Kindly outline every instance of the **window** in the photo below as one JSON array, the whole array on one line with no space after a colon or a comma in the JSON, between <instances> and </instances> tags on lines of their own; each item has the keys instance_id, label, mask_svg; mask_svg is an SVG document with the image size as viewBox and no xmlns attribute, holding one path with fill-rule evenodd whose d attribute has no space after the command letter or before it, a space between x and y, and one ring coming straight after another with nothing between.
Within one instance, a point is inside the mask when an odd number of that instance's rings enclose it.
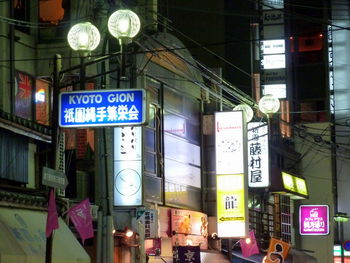
<instances>
[{"instance_id":1,"label":"window","mask_svg":"<svg viewBox=\"0 0 350 263\"><path fill-rule=\"evenodd\" d=\"M45 125L49 125L50 101L49 98L50 98L49 89L49 82L42 80L37 79L39 80L36 80L35 105L35 118L38 123Z\"/></svg>"},{"instance_id":2,"label":"window","mask_svg":"<svg viewBox=\"0 0 350 263\"><path fill-rule=\"evenodd\" d=\"M28 140L23 136L18 136L11 132L4 130L0 132L0 179L5 179L13 182L22 183L28 183Z\"/></svg>"},{"instance_id":3,"label":"window","mask_svg":"<svg viewBox=\"0 0 350 263\"><path fill-rule=\"evenodd\" d=\"M29 3L32 1L18 0L11 0L13 1L14 13L14 18L15 20L24 21L29 21ZM16 29L25 33L29 33L29 27L17 26L15 26Z\"/></svg>"},{"instance_id":4,"label":"window","mask_svg":"<svg viewBox=\"0 0 350 263\"><path fill-rule=\"evenodd\" d=\"M291 242L292 220L291 211L290 198L287 196L280 195L280 201L281 221L281 239L287 242Z\"/></svg>"},{"instance_id":5,"label":"window","mask_svg":"<svg viewBox=\"0 0 350 263\"><path fill-rule=\"evenodd\" d=\"M70 5L70 1L62 0L39 0L39 23L45 23L47 26L40 28L40 40L42 41L60 38L64 38L67 32L65 31L67 26L61 23L65 21L68 21L69 17Z\"/></svg>"},{"instance_id":6,"label":"window","mask_svg":"<svg viewBox=\"0 0 350 263\"><path fill-rule=\"evenodd\" d=\"M65 12L64 7L68 5L63 3L68 1L60 0L40 0L39 3L39 16L40 22L45 22L50 23L54 25L56 25L63 19Z\"/></svg>"},{"instance_id":7,"label":"window","mask_svg":"<svg viewBox=\"0 0 350 263\"><path fill-rule=\"evenodd\" d=\"M200 207L200 203L201 197L200 193L201 183L201 165L200 142L200 102L177 92L169 87L164 86L164 104L163 115L164 125L163 129L164 133L164 167L165 189L165 201L167 205L173 205L188 208L196 208Z\"/></svg>"}]
</instances>

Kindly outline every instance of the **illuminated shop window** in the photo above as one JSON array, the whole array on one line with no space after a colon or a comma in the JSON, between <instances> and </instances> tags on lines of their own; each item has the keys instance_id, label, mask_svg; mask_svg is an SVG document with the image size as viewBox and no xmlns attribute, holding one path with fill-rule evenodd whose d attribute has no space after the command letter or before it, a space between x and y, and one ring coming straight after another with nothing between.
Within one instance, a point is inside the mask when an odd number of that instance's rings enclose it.
<instances>
[{"instance_id":1,"label":"illuminated shop window","mask_svg":"<svg viewBox=\"0 0 350 263\"><path fill-rule=\"evenodd\" d=\"M45 125L49 125L49 105L50 107L49 98L49 83L46 81L40 80L36 80L35 104L35 118L38 123Z\"/></svg>"},{"instance_id":2,"label":"illuminated shop window","mask_svg":"<svg viewBox=\"0 0 350 263\"><path fill-rule=\"evenodd\" d=\"M67 1L59 0L40 0L39 3L39 18L41 22L47 22L56 25L63 19L65 11L62 4Z\"/></svg>"}]
</instances>

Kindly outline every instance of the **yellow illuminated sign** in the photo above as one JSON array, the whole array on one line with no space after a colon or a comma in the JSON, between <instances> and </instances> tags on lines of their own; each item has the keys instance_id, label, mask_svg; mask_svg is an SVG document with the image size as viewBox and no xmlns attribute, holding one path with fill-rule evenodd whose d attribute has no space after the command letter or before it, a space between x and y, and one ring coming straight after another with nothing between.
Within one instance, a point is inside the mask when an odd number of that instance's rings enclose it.
<instances>
[{"instance_id":1,"label":"yellow illuminated sign","mask_svg":"<svg viewBox=\"0 0 350 263\"><path fill-rule=\"evenodd\" d=\"M217 175L217 211L218 233L218 237L239 237L245 234L245 221L246 217L245 206L244 179L244 174L235 174L231 175Z\"/></svg>"},{"instance_id":2,"label":"yellow illuminated sign","mask_svg":"<svg viewBox=\"0 0 350 263\"><path fill-rule=\"evenodd\" d=\"M303 179L292 175L284 172L282 172L283 186L284 184L285 189L290 190L290 191L304 195L308 195L307 187L306 185L306 181Z\"/></svg>"}]
</instances>

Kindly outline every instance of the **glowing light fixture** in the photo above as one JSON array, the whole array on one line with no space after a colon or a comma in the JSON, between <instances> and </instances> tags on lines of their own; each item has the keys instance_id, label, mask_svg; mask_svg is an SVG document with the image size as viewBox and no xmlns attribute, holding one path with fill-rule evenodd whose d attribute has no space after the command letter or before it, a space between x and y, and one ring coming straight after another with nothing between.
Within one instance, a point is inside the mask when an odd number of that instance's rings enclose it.
<instances>
[{"instance_id":1,"label":"glowing light fixture","mask_svg":"<svg viewBox=\"0 0 350 263\"><path fill-rule=\"evenodd\" d=\"M68 42L70 46L73 50L89 52L95 49L96 49L99 44L100 40L100 34L98 29L93 25L89 22L85 22L83 23L79 23L73 26L69 31L67 37Z\"/></svg>"},{"instance_id":2,"label":"glowing light fixture","mask_svg":"<svg viewBox=\"0 0 350 263\"><path fill-rule=\"evenodd\" d=\"M124 38L128 39L132 38L137 35L140 29L140 24L141 26L140 20L136 13L135 13L130 10L124 9L122 9L115 12L109 17L108 22L108 29L109 31L115 38L120 39Z\"/></svg>"},{"instance_id":3,"label":"glowing light fixture","mask_svg":"<svg viewBox=\"0 0 350 263\"><path fill-rule=\"evenodd\" d=\"M279 109L280 108L280 104L279 99L274 96L270 94L269 94L262 97L259 102L259 110L263 113L268 115L276 113Z\"/></svg>"},{"instance_id":4,"label":"glowing light fixture","mask_svg":"<svg viewBox=\"0 0 350 263\"><path fill-rule=\"evenodd\" d=\"M339 212L335 214L334 219L337 222L348 222L349 220L349 216L345 213Z\"/></svg>"},{"instance_id":5,"label":"glowing light fixture","mask_svg":"<svg viewBox=\"0 0 350 263\"><path fill-rule=\"evenodd\" d=\"M129 238L133 236L134 234L134 232L132 230L128 229L127 229L125 233L125 236Z\"/></svg>"},{"instance_id":6,"label":"glowing light fixture","mask_svg":"<svg viewBox=\"0 0 350 263\"><path fill-rule=\"evenodd\" d=\"M247 122L250 122L252 120L253 116L253 111L249 105L242 103L244 104L239 104L234 107L233 110L239 110L243 111L244 120Z\"/></svg>"}]
</instances>

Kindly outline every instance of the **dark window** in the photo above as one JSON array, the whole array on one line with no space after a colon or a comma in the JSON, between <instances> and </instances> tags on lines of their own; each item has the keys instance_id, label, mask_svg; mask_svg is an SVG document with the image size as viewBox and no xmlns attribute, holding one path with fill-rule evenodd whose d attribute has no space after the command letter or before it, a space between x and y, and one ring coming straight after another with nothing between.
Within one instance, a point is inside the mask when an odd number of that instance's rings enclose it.
<instances>
[{"instance_id":1,"label":"dark window","mask_svg":"<svg viewBox=\"0 0 350 263\"><path fill-rule=\"evenodd\" d=\"M14 19L18 21L24 22L28 22L29 20L29 3L32 1L18 0L11 0L13 1L14 13ZM29 27L19 26L16 25L15 28L25 33L29 33Z\"/></svg>"},{"instance_id":2,"label":"dark window","mask_svg":"<svg viewBox=\"0 0 350 263\"><path fill-rule=\"evenodd\" d=\"M28 183L28 142L26 138L22 136L18 136L13 133L9 132L3 129L0 133L0 178L16 182L23 183Z\"/></svg>"}]
</instances>

